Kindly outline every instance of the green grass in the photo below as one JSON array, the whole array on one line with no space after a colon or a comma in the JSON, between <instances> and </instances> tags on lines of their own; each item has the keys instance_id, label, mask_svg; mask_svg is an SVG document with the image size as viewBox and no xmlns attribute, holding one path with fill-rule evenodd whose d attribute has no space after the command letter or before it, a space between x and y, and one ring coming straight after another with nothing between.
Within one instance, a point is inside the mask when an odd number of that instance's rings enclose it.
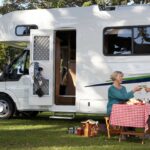
<instances>
[{"instance_id":1,"label":"green grass","mask_svg":"<svg viewBox=\"0 0 150 150\"><path fill-rule=\"evenodd\" d=\"M106 135L101 133L100 137L88 138L75 135L69 134L67 132L68 127L75 126L79 126L81 121L85 120L89 118L96 120L98 119L100 123L104 121L99 119L102 117L96 116L86 116L79 115L73 120L58 120L50 119L48 118L48 114L43 114L34 119L28 119L14 118L10 120L0 120L0 150L95 150L99 149L106 150L129 150L133 149L144 150L149 150L150 148L150 140L145 140L145 144L143 145L142 146L141 141L137 140L123 141L120 144L118 141L118 136L115 136L108 140Z\"/></svg>"}]
</instances>

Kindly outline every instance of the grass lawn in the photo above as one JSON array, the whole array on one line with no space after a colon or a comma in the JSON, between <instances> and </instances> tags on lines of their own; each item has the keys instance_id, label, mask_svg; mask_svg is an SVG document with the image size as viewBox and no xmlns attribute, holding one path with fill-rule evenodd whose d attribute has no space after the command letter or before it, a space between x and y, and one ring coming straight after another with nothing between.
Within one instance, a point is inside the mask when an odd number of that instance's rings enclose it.
<instances>
[{"instance_id":1,"label":"grass lawn","mask_svg":"<svg viewBox=\"0 0 150 150\"><path fill-rule=\"evenodd\" d=\"M81 121L83 121L89 118L88 116L82 116L78 115L75 120L58 120L50 119L48 118L48 114L42 114L40 115L34 119L28 119L14 118L10 120L0 120L0 150L55 150L95 150L100 149L105 150L109 149L110 150L128 150L132 149L145 150L150 150L150 139L145 140L145 144L143 145L142 146L141 141L137 140L127 141L123 141L120 143L118 142L118 138L119 137L115 136L108 140L106 135L102 134L98 137L91 138L87 138L75 135L69 134L67 132L68 127L75 126L79 126ZM90 116L90 119L97 120L98 118L99 122L103 122L103 120L100 120L99 117L95 116Z\"/></svg>"}]
</instances>

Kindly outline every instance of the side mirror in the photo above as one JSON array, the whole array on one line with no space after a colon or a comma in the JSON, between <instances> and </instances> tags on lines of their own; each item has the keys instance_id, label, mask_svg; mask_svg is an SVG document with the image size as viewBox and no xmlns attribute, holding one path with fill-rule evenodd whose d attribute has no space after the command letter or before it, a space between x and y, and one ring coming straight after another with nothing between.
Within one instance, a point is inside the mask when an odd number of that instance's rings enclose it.
<instances>
[{"instance_id":1,"label":"side mirror","mask_svg":"<svg viewBox=\"0 0 150 150\"><path fill-rule=\"evenodd\" d=\"M23 74L24 72L21 67L20 69L19 67L19 74Z\"/></svg>"}]
</instances>

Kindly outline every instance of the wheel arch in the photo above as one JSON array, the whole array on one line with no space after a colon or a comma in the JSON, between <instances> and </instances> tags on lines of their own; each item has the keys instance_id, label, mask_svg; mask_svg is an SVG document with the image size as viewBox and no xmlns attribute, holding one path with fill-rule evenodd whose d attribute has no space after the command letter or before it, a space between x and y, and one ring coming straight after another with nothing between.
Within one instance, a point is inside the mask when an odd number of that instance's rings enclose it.
<instances>
[{"instance_id":1,"label":"wheel arch","mask_svg":"<svg viewBox=\"0 0 150 150\"><path fill-rule=\"evenodd\" d=\"M9 98L12 102L15 110L17 110L18 106L17 103L17 97L10 91L0 91L0 96L3 95L1 96L5 96Z\"/></svg>"}]
</instances>

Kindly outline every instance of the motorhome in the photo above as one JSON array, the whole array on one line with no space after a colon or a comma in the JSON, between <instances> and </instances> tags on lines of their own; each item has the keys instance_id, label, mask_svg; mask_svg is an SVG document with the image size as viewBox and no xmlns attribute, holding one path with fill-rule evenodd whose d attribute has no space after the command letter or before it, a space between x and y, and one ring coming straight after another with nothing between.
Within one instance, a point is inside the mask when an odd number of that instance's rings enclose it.
<instances>
[{"instance_id":1,"label":"motorhome","mask_svg":"<svg viewBox=\"0 0 150 150\"><path fill-rule=\"evenodd\" d=\"M112 83L110 76L113 71L118 70L124 72L124 79L123 83L130 91L135 85L140 84L150 86L150 5L119 6L102 8L97 5L88 7L61 8L57 9L42 9L17 11L11 12L0 17L0 43L13 48L13 53L15 53L15 49L21 49L22 53L11 62L3 67L0 79L0 118L10 118L16 110L21 112L25 112L31 115L40 111L76 113L83 113L106 114L108 98L107 99L108 88ZM148 100L149 94L143 90L136 93L135 97Z\"/></svg>"}]
</instances>

